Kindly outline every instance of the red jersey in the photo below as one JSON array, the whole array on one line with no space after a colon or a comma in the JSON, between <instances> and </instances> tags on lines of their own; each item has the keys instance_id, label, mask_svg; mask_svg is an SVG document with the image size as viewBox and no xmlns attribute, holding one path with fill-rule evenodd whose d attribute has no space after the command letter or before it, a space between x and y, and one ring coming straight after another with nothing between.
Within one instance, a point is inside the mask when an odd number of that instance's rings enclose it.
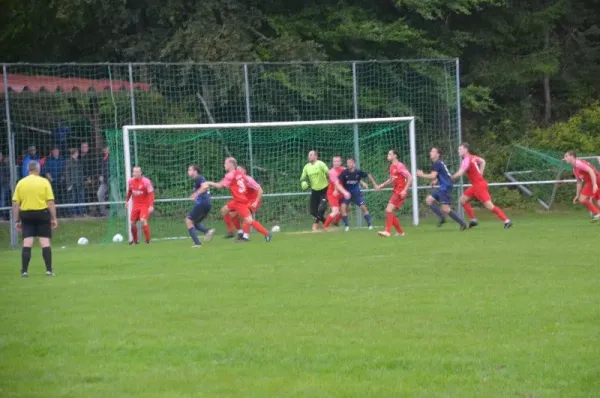
<instances>
[{"instance_id":1,"label":"red jersey","mask_svg":"<svg viewBox=\"0 0 600 398\"><path fill-rule=\"evenodd\" d=\"M482 161L480 157L473 155L468 154L464 157L461 164L461 168L466 174L468 178L472 185L487 185L487 183L483 176L480 169L480 165Z\"/></svg>"},{"instance_id":2,"label":"red jersey","mask_svg":"<svg viewBox=\"0 0 600 398\"><path fill-rule=\"evenodd\" d=\"M329 183L327 194L328 195L338 196L340 194L336 191L335 184L339 180L339 176L345 169L345 167L341 166L337 167L332 167L329 171L328 175Z\"/></svg>"},{"instance_id":3,"label":"red jersey","mask_svg":"<svg viewBox=\"0 0 600 398\"><path fill-rule=\"evenodd\" d=\"M247 198L249 203L251 204L255 202L258 196L258 192L260 188L260 185L250 176L246 175L245 177L245 181L247 186Z\"/></svg>"},{"instance_id":4,"label":"red jersey","mask_svg":"<svg viewBox=\"0 0 600 398\"><path fill-rule=\"evenodd\" d=\"M393 193L398 194L405 189L407 184L407 180L411 175L408 170L404 164L398 161L397 163L390 165L389 173L393 183L394 188Z\"/></svg>"},{"instance_id":5,"label":"red jersey","mask_svg":"<svg viewBox=\"0 0 600 398\"><path fill-rule=\"evenodd\" d=\"M128 182L128 190L126 200L127 203L131 197L132 198L133 206L136 207L149 207L153 206L154 200L154 191L153 186L150 180L144 176L139 179L131 178Z\"/></svg>"},{"instance_id":6,"label":"red jersey","mask_svg":"<svg viewBox=\"0 0 600 398\"><path fill-rule=\"evenodd\" d=\"M577 159L573 168L573 172L577 180L582 180L587 186L592 184L591 178L589 174L586 170L586 166L590 167L595 174L598 183L600 184L600 172L592 165L588 162L584 160Z\"/></svg>"},{"instance_id":7,"label":"red jersey","mask_svg":"<svg viewBox=\"0 0 600 398\"><path fill-rule=\"evenodd\" d=\"M220 183L224 186L229 188L235 202L248 203L249 201L249 187L256 190L258 189L258 185L255 181L251 182L247 181L247 175L242 171L238 170L234 170L227 173L223 179Z\"/></svg>"}]
</instances>

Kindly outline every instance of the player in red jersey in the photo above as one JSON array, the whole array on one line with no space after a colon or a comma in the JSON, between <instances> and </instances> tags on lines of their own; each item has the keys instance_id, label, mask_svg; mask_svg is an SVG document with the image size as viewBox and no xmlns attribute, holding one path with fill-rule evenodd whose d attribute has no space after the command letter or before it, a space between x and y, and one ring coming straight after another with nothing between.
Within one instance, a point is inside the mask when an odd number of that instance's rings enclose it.
<instances>
[{"instance_id":1,"label":"player in red jersey","mask_svg":"<svg viewBox=\"0 0 600 398\"><path fill-rule=\"evenodd\" d=\"M150 215L154 210L154 201L155 195L153 186L150 180L142 175L142 168L138 166L133 168L132 172L133 176L128 182L128 189L124 207L128 208L129 200L132 199L131 219L131 231L132 239L129 245L138 244L138 234L137 221L141 222L146 243L149 244L151 239L149 220Z\"/></svg>"},{"instance_id":2,"label":"player in red jersey","mask_svg":"<svg viewBox=\"0 0 600 398\"><path fill-rule=\"evenodd\" d=\"M250 226L265 236L265 240L269 243L272 237L270 233L257 221L252 219L251 213L249 208L248 191L249 184L245 173L237 169L237 162L234 157L225 158L224 167L227 173L223 179L219 183L209 182L208 185L218 189L228 187L233 197L221 210L224 220L229 231L233 232L234 228L229 217L229 213L234 212L238 215L243 218L243 236L237 242L248 242ZM259 189L258 184L252 186L253 189Z\"/></svg>"},{"instance_id":3,"label":"player in red jersey","mask_svg":"<svg viewBox=\"0 0 600 398\"><path fill-rule=\"evenodd\" d=\"M579 202L587 208L593 215L593 221L597 221L600 220L600 210L593 203L594 199L600 205L600 189L598 189L598 183L600 180L600 172L596 169L588 162L577 158L574 151L567 151L562 159L573 166L573 172L577 180L576 195L573 201L573 204Z\"/></svg>"},{"instance_id":4,"label":"player in red jersey","mask_svg":"<svg viewBox=\"0 0 600 398\"><path fill-rule=\"evenodd\" d=\"M407 197L408 189L412 184L413 178L404 164L399 161L399 155L397 150L393 149L387 153L387 160L391 163L389 171L390 175L389 179L375 187L378 191L388 185L393 184L393 193L386 208L386 226L384 231L377 232L379 236L389 237L392 226L396 228L397 236L403 236L404 232L397 217L395 216L394 211L399 210Z\"/></svg>"},{"instance_id":5,"label":"player in red jersey","mask_svg":"<svg viewBox=\"0 0 600 398\"><path fill-rule=\"evenodd\" d=\"M326 219L323 225L324 230L328 228L331 223L337 223L341 220L340 203L342 196L348 200L351 196L351 195L342 185L339 181L339 175L346 169L342 165L342 160L340 156L335 156L332 161L333 165L328 174L329 184L327 192L327 196L328 202L331 208L331 213Z\"/></svg>"},{"instance_id":6,"label":"player in red jersey","mask_svg":"<svg viewBox=\"0 0 600 398\"><path fill-rule=\"evenodd\" d=\"M237 170L243 172L245 176L248 190L247 193L248 203L248 207L251 213L255 216L262 203L263 191L261 187L252 177L247 175L245 167L237 165ZM233 226L237 230L238 238L243 238L243 231L241 227L240 217L234 211L223 217L229 217ZM230 231L226 238L232 238L234 231ZM225 221L227 225L229 221Z\"/></svg>"},{"instance_id":7,"label":"player in red jersey","mask_svg":"<svg viewBox=\"0 0 600 398\"><path fill-rule=\"evenodd\" d=\"M507 218L502 210L493 204L488 188L488 184L483 175L486 163L484 159L470 153L469 148L469 144L465 142L459 146L458 153L462 158L461 167L456 173L451 176L453 180L460 178L465 172L472 185L472 186L465 190L459 201L465 210L470 219L469 226L470 228L478 225L478 221L469 202L473 198L479 200L486 208L494 213L500 220L504 222L504 228L508 228L512 227L512 222Z\"/></svg>"}]
</instances>

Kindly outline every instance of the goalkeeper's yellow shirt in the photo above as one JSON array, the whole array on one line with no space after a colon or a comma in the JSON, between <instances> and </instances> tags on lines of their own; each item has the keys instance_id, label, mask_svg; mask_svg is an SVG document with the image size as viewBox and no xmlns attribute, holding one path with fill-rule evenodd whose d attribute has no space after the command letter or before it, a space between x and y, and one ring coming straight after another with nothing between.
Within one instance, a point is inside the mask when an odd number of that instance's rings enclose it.
<instances>
[{"instance_id":1,"label":"goalkeeper's yellow shirt","mask_svg":"<svg viewBox=\"0 0 600 398\"><path fill-rule=\"evenodd\" d=\"M329 170L327 166L323 161L317 160L314 164L309 162L304 166L303 171L301 177L301 181L308 181L312 190L318 191L327 188L329 184L328 179L328 174Z\"/></svg>"}]
</instances>

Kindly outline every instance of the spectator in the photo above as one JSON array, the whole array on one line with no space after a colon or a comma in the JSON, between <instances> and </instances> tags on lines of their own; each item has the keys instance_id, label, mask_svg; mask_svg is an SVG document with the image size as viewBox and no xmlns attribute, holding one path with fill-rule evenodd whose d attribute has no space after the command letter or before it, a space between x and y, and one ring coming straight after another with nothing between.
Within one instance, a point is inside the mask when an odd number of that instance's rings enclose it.
<instances>
[{"instance_id":1,"label":"spectator","mask_svg":"<svg viewBox=\"0 0 600 398\"><path fill-rule=\"evenodd\" d=\"M71 149L71 157L66 161L65 170L65 180L69 197L69 203L74 204L83 204L85 199L84 194L84 174L82 162L79 158L79 149ZM72 215L80 215L84 214L84 208L80 206L76 206L72 208Z\"/></svg>"},{"instance_id":2,"label":"spectator","mask_svg":"<svg viewBox=\"0 0 600 398\"><path fill-rule=\"evenodd\" d=\"M30 146L22 164L22 178L26 177L29 173L27 168L28 164L32 161L36 161L39 165L40 163L40 158L36 155L37 151L35 146Z\"/></svg>"},{"instance_id":3,"label":"spectator","mask_svg":"<svg viewBox=\"0 0 600 398\"><path fill-rule=\"evenodd\" d=\"M52 150L50 155L46 160L43 170L43 173L50 182L56 199L56 203L60 204L65 202L64 181L65 160L60 155L60 150L56 145ZM64 210L62 208L58 211Z\"/></svg>"},{"instance_id":4,"label":"spectator","mask_svg":"<svg viewBox=\"0 0 600 398\"><path fill-rule=\"evenodd\" d=\"M10 186L11 185L10 178L10 166L8 161L4 157L3 153L0 151L0 208L9 206L9 202ZM2 210L0 213L0 218L8 220L10 216L10 210Z\"/></svg>"},{"instance_id":5,"label":"spectator","mask_svg":"<svg viewBox=\"0 0 600 398\"><path fill-rule=\"evenodd\" d=\"M90 203L95 201L96 194L96 190L94 190L94 178L97 174L97 165L94 161L93 157L90 153L89 142L82 142L80 148L80 157L79 157L83 171L84 181L84 203Z\"/></svg>"},{"instance_id":6,"label":"spectator","mask_svg":"<svg viewBox=\"0 0 600 398\"><path fill-rule=\"evenodd\" d=\"M103 155L100 161L99 168L99 175L98 179L100 184L97 193L98 202L106 202L109 197L109 147L104 147L103 151ZM105 217L108 213L108 206L104 205L100 205L100 216Z\"/></svg>"},{"instance_id":7,"label":"spectator","mask_svg":"<svg viewBox=\"0 0 600 398\"><path fill-rule=\"evenodd\" d=\"M54 144L63 154L67 154L67 144L68 136L70 135L71 131L69 127L65 126L61 120L57 120L58 127L52 131L54 139Z\"/></svg>"}]
</instances>

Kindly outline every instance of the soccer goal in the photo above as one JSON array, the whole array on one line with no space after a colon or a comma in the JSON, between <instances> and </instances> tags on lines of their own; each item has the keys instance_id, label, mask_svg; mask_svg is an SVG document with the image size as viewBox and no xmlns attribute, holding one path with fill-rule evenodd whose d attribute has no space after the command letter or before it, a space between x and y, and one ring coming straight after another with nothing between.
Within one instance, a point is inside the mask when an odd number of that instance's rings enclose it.
<instances>
[{"instance_id":1,"label":"soccer goal","mask_svg":"<svg viewBox=\"0 0 600 398\"><path fill-rule=\"evenodd\" d=\"M189 164L199 164L202 173L208 180L219 181L224 175L223 160L232 155L264 189L263 204L256 217L266 226L280 225L283 231L308 229L313 222L308 210L308 193L300 189L300 176L310 150L318 150L319 158L331 166L332 156L341 156L345 162L347 157L354 157L360 168L374 175L379 184L389 177L389 165L386 158L387 152L392 148L399 151L401 160L415 176L417 168L415 125L415 117L251 123L146 125L125 126L117 133L107 135L107 142L114 155L110 173L113 180L122 181L123 191L135 165L142 167L143 173L152 180L156 191L155 211L151 219L153 239L173 239L185 236L184 218L193 205L189 198L193 186L186 173ZM376 226L384 223L384 210L391 193L389 189L378 192L370 187L362 191ZM107 236L128 231L128 221L123 206L114 205L111 211L111 221ZM207 222L222 230L219 209L229 198L227 190L212 191L213 207L211 218ZM419 222L417 182L415 177L412 185L411 200L407 201L402 211L416 226ZM362 217L359 209L352 207L350 217L354 227L362 227Z\"/></svg>"}]
</instances>

